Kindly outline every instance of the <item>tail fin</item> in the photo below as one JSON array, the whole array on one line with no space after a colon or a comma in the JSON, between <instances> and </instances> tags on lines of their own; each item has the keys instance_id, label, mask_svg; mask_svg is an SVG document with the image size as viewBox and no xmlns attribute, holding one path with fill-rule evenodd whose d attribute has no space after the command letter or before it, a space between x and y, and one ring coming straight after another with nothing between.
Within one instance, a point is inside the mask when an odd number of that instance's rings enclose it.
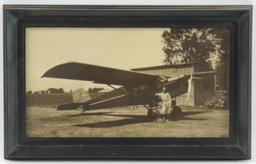
<instances>
[{"instance_id":1,"label":"tail fin","mask_svg":"<svg viewBox=\"0 0 256 164\"><path fill-rule=\"evenodd\" d=\"M84 103L89 100L91 99L88 93L84 89L80 88L81 89L78 89L72 92L72 95L73 103L65 104L58 106L57 109L59 111L70 110L74 110L80 107L80 106L84 106L85 105Z\"/></svg>"},{"instance_id":2,"label":"tail fin","mask_svg":"<svg viewBox=\"0 0 256 164\"><path fill-rule=\"evenodd\" d=\"M71 103L67 104L63 104L57 107L58 112L59 111L68 110L74 110L81 106L83 104L81 103Z\"/></svg>"},{"instance_id":3,"label":"tail fin","mask_svg":"<svg viewBox=\"0 0 256 164\"><path fill-rule=\"evenodd\" d=\"M75 103L82 103L87 101L91 99L87 91L86 91L82 88L80 88L72 92L72 96L74 104Z\"/></svg>"}]
</instances>

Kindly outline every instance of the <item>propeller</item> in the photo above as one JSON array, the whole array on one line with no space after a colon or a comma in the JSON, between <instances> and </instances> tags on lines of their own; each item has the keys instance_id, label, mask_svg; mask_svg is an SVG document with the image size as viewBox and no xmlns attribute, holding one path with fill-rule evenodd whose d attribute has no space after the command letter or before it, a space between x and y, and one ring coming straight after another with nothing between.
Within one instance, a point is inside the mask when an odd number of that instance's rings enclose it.
<instances>
[{"instance_id":1,"label":"propeller","mask_svg":"<svg viewBox=\"0 0 256 164\"><path fill-rule=\"evenodd\" d=\"M188 80L188 85L187 98L186 100L189 101L192 90L192 81L193 77L193 73L191 70L191 75L189 79Z\"/></svg>"}]
</instances>

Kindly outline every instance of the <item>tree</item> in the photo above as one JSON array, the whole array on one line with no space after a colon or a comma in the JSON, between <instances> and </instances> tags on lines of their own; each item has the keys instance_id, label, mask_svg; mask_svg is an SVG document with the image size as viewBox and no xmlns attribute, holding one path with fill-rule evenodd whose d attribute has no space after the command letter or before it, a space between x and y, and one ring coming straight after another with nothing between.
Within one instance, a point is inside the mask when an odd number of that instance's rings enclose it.
<instances>
[{"instance_id":1,"label":"tree","mask_svg":"<svg viewBox=\"0 0 256 164\"><path fill-rule=\"evenodd\" d=\"M216 65L216 70L215 68L217 79L217 84L219 84L220 89L222 89L229 90L228 85L229 87L229 80L230 74L229 70L230 66L230 34L228 29L218 28L216 28L213 32L217 37L221 38L221 42L220 47L218 50L219 55L219 59Z\"/></svg>"},{"instance_id":2,"label":"tree","mask_svg":"<svg viewBox=\"0 0 256 164\"><path fill-rule=\"evenodd\" d=\"M221 28L170 28L170 30L163 32L162 36L164 45L163 50L165 53L164 63L169 64L174 64L195 62L198 63L205 64L212 68L216 70L217 80L220 84L219 85L223 88L227 88L229 80L228 72L229 68L229 33L227 29Z\"/></svg>"},{"instance_id":3,"label":"tree","mask_svg":"<svg viewBox=\"0 0 256 164\"><path fill-rule=\"evenodd\" d=\"M49 93L53 93L51 94L56 93L64 93L64 89L62 88L56 89L58 88L48 88L46 92Z\"/></svg>"},{"instance_id":4,"label":"tree","mask_svg":"<svg viewBox=\"0 0 256 164\"><path fill-rule=\"evenodd\" d=\"M164 62L168 64L173 64L184 63L195 62L204 63L210 65L211 65L211 57L217 50L221 41L221 39L212 34L212 28L183 28L185 29L179 28L170 28L170 30L168 31L164 31L162 35L164 45L163 50L165 53L165 57Z\"/></svg>"}]
</instances>

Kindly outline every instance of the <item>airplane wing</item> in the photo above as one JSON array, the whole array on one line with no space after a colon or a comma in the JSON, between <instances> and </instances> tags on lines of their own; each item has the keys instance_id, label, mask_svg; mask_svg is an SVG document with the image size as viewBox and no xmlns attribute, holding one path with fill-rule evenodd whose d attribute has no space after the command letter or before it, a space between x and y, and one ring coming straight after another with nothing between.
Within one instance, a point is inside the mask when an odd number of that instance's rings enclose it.
<instances>
[{"instance_id":1,"label":"airplane wing","mask_svg":"<svg viewBox=\"0 0 256 164\"><path fill-rule=\"evenodd\" d=\"M80 80L89 81L93 81L94 83L105 84L121 85L126 86L142 84L147 84L151 85L156 82L156 81L159 77L155 75L151 75L135 72L117 69L99 66L87 64L72 62L63 64L54 67L47 71L42 77L58 78L65 79Z\"/></svg>"}]
</instances>

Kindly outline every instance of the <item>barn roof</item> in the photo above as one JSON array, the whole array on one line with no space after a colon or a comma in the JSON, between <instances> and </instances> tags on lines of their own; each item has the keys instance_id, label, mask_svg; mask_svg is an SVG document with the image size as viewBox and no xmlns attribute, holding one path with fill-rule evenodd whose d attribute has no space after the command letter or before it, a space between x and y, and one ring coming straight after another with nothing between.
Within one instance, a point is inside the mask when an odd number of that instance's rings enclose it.
<instances>
[{"instance_id":1,"label":"barn roof","mask_svg":"<svg viewBox=\"0 0 256 164\"><path fill-rule=\"evenodd\" d=\"M152 70L157 69L161 69L174 68L178 68L191 67L195 65L197 63L191 62L190 63L180 64L176 64L162 65L156 66L144 67L131 69L131 70L136 71Z\"/></svg>"},{"instance_id":2,"label":"barn roof","mask_svg":"<svg viewBox=\"0 0 256 164\"><path fill-rule=\"evenodd\" d=\"M176 68L182 68L191 67L195 67L195 71L213 71L213 69L206 65L201 63L191 62L190 63L176 64L161 65L157 66L144 67L131 69L133 71L143 71L152 70L161 69Z\"/></svg>"}]
</instances>

